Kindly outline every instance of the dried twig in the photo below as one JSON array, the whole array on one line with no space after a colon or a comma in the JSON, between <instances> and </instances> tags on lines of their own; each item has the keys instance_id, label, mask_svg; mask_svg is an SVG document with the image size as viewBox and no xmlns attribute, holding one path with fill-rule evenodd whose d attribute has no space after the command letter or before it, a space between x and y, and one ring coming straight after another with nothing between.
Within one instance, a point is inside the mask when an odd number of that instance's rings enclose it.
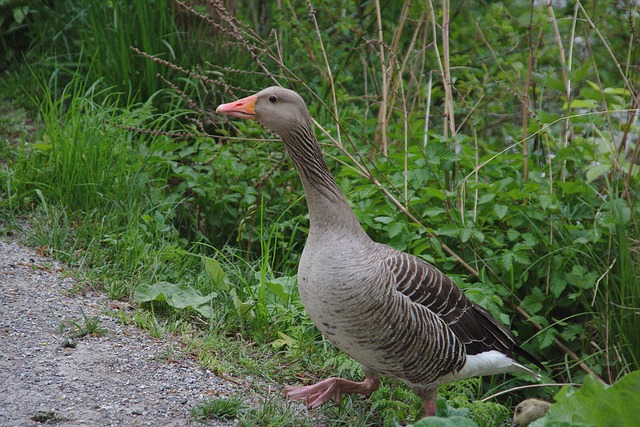
<instances>
[{"instance_id":1,"label":"dried twig","mask_svg":"<svg viewBox=\"0 0 640 427\"><path fill-rule=\"evenodd\" d=\"M387 127L387 122L386 124L387 114L388 92L388 78L387 74L388 70L387 62L385 59L385 51L383 45L384 41L382 23L380 2L379 0L375 0L378 38L380 43L379 49L379 53L381 64L382 98L380 102L380 107L378 117L378 124L377 128L380 132L382 151L385 156L388 156Z\"/></svg>"},{"instance_id":2,"label":"dried twig","mask_svg":"<svg viewBox=\"0 0 640 427\"><path fill-rule=\"evenodd\" d=\"M629 90L631 96L634 100L634 105L640 105L640 101L639 96L634 87L631 83L622 69L620 64L612 50L604 37L597 27L593 22L581 3L582 2L577 2L576 4L580 9L583 15L583 17L601 41L607 52L612 59L613 63L617 70L624 83L625 87Z\"/></svg>"},{"instance_id":3,"label":"dried twig","mask_svg":"<svg viewBox=\"0 0 640 427\"><path fill-rule=\"evenodd\" d=\"M330 82L331 91L333 103L334 120L339 124L339 115L337 98L336 94L334 78L333 77L330 64L316 17L316 12L309 0L307 2L316 33L317 38L319 42L326 68L329 82ZM339 145L342 145L340 126L336 125L337 137L337 141Z\"/></svg>"},{"instance_id":4,"label":"dried twig","mask_svg":"<svg viewBox=\"0 0 640 427\"><path fill-rule=\"evenodd\" d=\"M505 394L509 394L515 391L524 390L533 388L548 387L559 387L566 386L581 387L581 383L545 383L541 384L532 384L515 387L510 388L490 395L480 400L483 402L485 402Z\"/></svg>"}]
</instances>

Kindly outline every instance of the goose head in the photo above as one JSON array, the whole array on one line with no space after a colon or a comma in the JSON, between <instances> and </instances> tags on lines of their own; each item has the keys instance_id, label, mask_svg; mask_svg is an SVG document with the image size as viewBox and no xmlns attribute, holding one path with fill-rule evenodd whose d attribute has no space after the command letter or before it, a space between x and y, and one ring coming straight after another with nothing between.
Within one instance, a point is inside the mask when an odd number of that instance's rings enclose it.
<instances>
[{"instance_id":1,"label":"goose head","mask_svg":"<svg viewBox=\"0 0 640 427\"><path fill-rule=\"evenodd\" d=\"M277 86L273 86L265 89L255 94L230 103L222 104L217 107L215 112L245 119L252 119L279 135L283 139L302 127L308 127L310 123L309 113L302 97L294 91Z\"/></svg>"}]
</instances>

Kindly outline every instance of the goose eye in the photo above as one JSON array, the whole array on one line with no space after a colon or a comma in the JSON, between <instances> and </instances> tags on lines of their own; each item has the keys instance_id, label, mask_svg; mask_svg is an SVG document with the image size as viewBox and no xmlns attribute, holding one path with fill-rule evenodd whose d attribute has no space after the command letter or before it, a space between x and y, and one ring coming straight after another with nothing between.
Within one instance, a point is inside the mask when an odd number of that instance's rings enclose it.
<instances>
[{"instance_id":1,"label":"goose eye","mask_svg":"<svg viewBox=\"0 0 640 427\"><path fill-rule=\"evenodd\" d=\"M272 103L276 103L278 99L276 95L272 95L270 96L269 96L268 100Z\"/></svg>"}]
</instances>

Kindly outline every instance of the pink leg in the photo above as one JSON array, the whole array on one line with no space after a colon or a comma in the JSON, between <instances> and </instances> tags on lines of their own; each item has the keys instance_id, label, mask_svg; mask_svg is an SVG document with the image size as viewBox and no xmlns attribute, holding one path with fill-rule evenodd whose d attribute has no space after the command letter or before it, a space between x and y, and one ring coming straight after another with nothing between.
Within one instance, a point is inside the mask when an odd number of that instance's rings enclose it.
<instances>
[{"instance_id":1,"label":"pink leg","mask_svg":"<svg viewBox=\"0 0 640 427\"><path fill-rule=\"evenodd\" d=\"M436 411L437 389L437 384L432 384L424 386L411 388L414 392L419 398L423 400L423 405L425 416L429 417L436 415Z\"/></svg>"},{"instance_id":2,"label":"pink leg","mask_svg":"<svg viewBox=\"0 0 640 427\"><path fill-rule=\"evenodd\" d=\"M435 398L431 400L425 400L423 403L424 410L425 414L425 416L435 416L436 412L436 400Z\"/></svg>"},{"instance_id":3,"label":"pink leg","mask_svg":"<svg viewBox=\"0 0 640 427\"><path fill-rule=\"evenodd\" d=\"M297 400L304 399L306 406L310 409L316 408L326 403L333 397L337 404L340 400L341 393L356 393L366 395L373 393L379 387L380 383L379 379L367 376L363 382L356 382L338 378L330 378L309 386L285 386L281 393L291 400Z\"/></svg>"}]
</instances>

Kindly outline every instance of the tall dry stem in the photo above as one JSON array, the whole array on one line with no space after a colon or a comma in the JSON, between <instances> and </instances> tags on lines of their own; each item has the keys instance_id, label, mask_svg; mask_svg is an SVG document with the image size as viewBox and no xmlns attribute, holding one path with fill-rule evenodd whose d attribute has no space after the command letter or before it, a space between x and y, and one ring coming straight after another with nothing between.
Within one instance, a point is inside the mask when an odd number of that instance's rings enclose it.
<instances>
[{"instance_id":1,"label":"tall dry stem","mask_svg":"<svg viewBox=\"0 0 640 427\"><path fill-rule=\"evenodd\" d=\"M449 52L449 22L450 4L448 0L443 0L442 9L442 25L441 29L442 35L442 57L440 54L437 41L437 22L435 18L435 9L432 0L428 0L428 5L431 18L435 54L443 82L444 96L444 118L443 129L444 137L453 140L452 149L454 153L458 153L458 148L455 141L456 130L455 123L454 107ZM452 179L448 176L446 187L450 190L452 186ZM457 165L454 165L454 171L453 180L456 180Z\"/></svg>"},{"instance_id":2,"label":"tall dry stem","mask_svg":"<svg viewBox=\"0 0 640 427\"><path fill-rule=\"evenodd\" d=\"M308 5L318 41L320 45L327 72L328 79L330 84L333 104L334 119L336 123L337 143L342 147L342 142L340 130L340 125L338 105L335 87L335 83L331 69L331 65L329 61L322 37L316 17L316 13L310 1L307 1Z\"/></svg>"},{"instance_id":3,"label":"tall dry stem","mask_svg":"<svg viewBox=\"0 0 640 427\"><path fill-rule=\"evenodd\" d=\"M528 47L529 51L527 73L524 89L522 96L524 107L522 110L522 137L523 143L521 149L523 161L523 184L526 184L528 180L529 156L527 138L527 130L529 113L532 109L530 94L532 83L532 77L535 61L535 52L537 51L538 45L541 38L542 27L540 27L537 38L538 44L534 44L533 31L534 13L535 11L533 2L532 1L530 11L530 16L528 32Z\"/></svg>"},{"instance_id":4,"label":"tall dry stem","mask_svg":"<svg viewBox=\"0 0 640 427\"><path fill-rule=\"evenodd\" d=\"M631 81L627 78L627 74L625 73L607 41L597 27L593 22L581 3L577 1L576 6L580 9L583 19L587 22L589 26L595 33L605 48L624 83L625 88L629 91L629 96L632 97L634 105L640 105L640 96Z\"/></svg>"},{"instance_id":5,"label":"tall dry stem","mask_svg":"<svg viewBox=\"0 0 640 427\"><path fill-rule=\"evenodd\" d=\"M380 139L379 144L381 145L384 156L388 155L387 127L387 123L388 87L388 69L387 62L385 58L384 42L382 22L380 0L375 0L376 12L376 19L379 47L379 53L381 64L381 98L378 119L377 129L380 135Z\"/></svg>"},{"instance_id":6,"label":"tall dry stem","mask_svg":"<svg viewBox=\"0 0 640 427\"><path fill-rule=\"evenodd\" d=\"M425 104L425 112L424 119L425 123L424 126L423 145L423 149L427 148L428 142L429 125L432 90L433 73L431 70L429 73L429 78L427 86L427 98Z\"/></svg>"},{"instance_id":7,"label":"tall dry stem","mask_svg":"<svg viewBox=\"0 0 640 427\"><path fill-rule=\"evenodd\" d=\"M445 137L451 137L454 142L452 147L454 152L458 152L455 141L456 132L454 108L452 82L450 64L449 38L450 20L450 4L449 0L443 0L442 7L442 24L443 68L443 73L445 97L445 112L444 117L445 123L444 127Z\"/></svg>"}]
</instances>

